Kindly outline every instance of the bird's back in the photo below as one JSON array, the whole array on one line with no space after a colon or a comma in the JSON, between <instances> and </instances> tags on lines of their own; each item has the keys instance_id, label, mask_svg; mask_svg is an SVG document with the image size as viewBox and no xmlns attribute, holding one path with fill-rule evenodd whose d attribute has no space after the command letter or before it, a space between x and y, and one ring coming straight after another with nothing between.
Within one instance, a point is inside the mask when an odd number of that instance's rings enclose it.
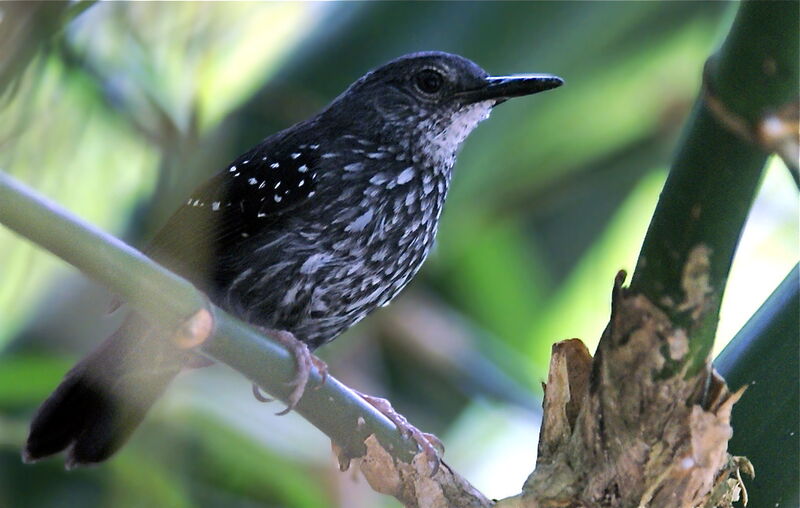
<instances>
[{"instance_id":1,"label":"bird's back","mask_svg":"<svg viewBox=\"0 0 800 508\"><path fill-rule=\"evenodd\" d=\"M420 267L432 245L449 181L450 168L416 156L408 145L386 143L354 134L328 136L324 125L312 120L269 138L222 170L183 204L150 246L147 252L206 291L215 303L245 320L263 327L289 330L313 348L332 339L376 308L387 303L407 284Z\"/></svg>"}]
</instances>

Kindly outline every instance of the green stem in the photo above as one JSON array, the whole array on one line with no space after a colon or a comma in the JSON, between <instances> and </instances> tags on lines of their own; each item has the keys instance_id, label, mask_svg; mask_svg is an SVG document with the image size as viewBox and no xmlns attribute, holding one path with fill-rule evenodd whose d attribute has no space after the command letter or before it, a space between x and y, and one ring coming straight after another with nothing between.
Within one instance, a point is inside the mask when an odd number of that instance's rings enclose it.
<instances>
[{"instance_id":1,"label":"green stem","mask_svg":"<svg viewBox=\"0 0 800 508\"><path fill-rule=\"evenodd\" d=\"M0 221L9 228L70 263L116 293L154 321L170 329L176 329L190 317L206 305L205 297L190 283L151 261L143 254L115 238L86 223L57 205L46 200L0 171Z\"/></svg>"},{"instance_id":2,"label":"green stem","mask_svg":"<svg viewBox=\"0 0 800 508\"><path fill-rule=\"evenodd\" d=\"M121 296L136 310L166 330L178 330L188 319L204 309L209 309L214 317L214 331L202 348L205 354L239 371L275 397L286 401L295 372L294 359L285 348L210 303L190 282L170 272L126 244L88 224L57 205L40 196L0 171L0 223L60 257ZM328 436L350 456L357 457L365 453L364 439L374 433L382 445L401 461L408 462L418 451L416 443L401 436L394 425L360 397L330 376L323 386L318 374L313 372L308 388L296 408L297 412Z\"/></svg>"},{"instance_id":3,"label":"green stem","mask_svg":"<svg viewBox=\"0 0 800 508\"><path fill-rule=\"evenodd\" d=\"M748 140L728 122L722 123L719 112L713 113L709 106L710 98L702 93L696 104L649 228L631 284L632 290L643 294L663 309L675 324L689 330L691 352L684 361L691 362L690 375L702 367L712 348L718 320L720 304L736 246L758 188L762 172L769 154L753 141L758 123L767 114L797 99L797 64L798 2L747 1L742 3L729 35L719 51L709 62L706 75L708 90L730 115L752 135ZM666 375L682 370L682 364L669 364Z\"/></svg>"},{"instance_id":4,"label":"green stem","mask_svg":"<svg viewBox=\"0 0 800 508\"><path fill-rule=\"evenodd\" d=\"M732 422L735 431L728 448L732 454L745 456L753 463L756 474L755 478L747 482L747 488L754 507L789 506L796 502L800 493L800 394L797 375L800 370L800 343L797 338L800 327L800 270L797 265L728 345L714 362L716 367L734 389L748 384L748 389L733 411Z\"/></svg>"}]
</instances>

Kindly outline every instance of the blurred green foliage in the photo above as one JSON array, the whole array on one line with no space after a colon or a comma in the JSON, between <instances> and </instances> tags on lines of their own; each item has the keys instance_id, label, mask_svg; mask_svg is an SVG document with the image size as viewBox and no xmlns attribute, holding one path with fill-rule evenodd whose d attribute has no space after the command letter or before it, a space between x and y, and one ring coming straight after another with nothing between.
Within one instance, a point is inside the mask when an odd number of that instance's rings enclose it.
<instances>
[{"instance_id":1,"label":"blurred green foliage","mask_svg":"<svg viewBox=\"0 0 800 508\"><path fill-rule=\"evenodd\" d=\"M336 376L366 392L386 395L415 423L445 439L448 461L491 498L517 493L535 460L538 396L553 341L577 336L593 346L607 321L612 277L621 268L632 270L682 124L697 93L703 63L727 29L735 6L717 2L345 3L6 3L0 4L0 167L97 225L140 248L191 188L263 137L315 112L366 70L403 53L435 48L468 56L492 73L547 72L562 75L568 84L556 92L501 107L468 140L459 158L436 249L421 275L401 299L322 351ZM272 418L277 408L256 403L244 380L220 367L188 373L173 387L129 445L105 467L64 474L57 460L23 468L17 457L31 413L77 357L114 327L116 316L104 315L109 295L60 262L0 228L0 506L218 506L353 507L396 506L351 476L337 472L325 440L297 417ZM717 347L727 342L799 258L797 189L778 161L768 171L734 265L722 311Z\"/></svg>"}]
</instances>

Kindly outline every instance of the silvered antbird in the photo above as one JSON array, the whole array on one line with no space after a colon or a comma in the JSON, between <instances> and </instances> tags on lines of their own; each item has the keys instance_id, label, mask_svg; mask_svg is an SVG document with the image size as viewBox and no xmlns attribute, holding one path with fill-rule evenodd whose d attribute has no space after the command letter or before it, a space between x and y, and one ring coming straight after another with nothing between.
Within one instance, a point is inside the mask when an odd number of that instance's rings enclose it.
<instances>
[{"instance_id":1,"label":"silvered antbird","mask_svg":"<svg viewBox=\"0 0 800 508\"><path fill-rule=\"evenodd\" d=\"M546 75L489 76L479 66L460 56L439 52L405 55L361 77L318 115L271 136L242 155L196 190L158 233L146 252L155 260L193 282L219 306L248 322L267 329L288 331L311 350L331 340L378 307L386 304L415 276L433 244L459 146L480 121L487 118L492 108L505 100L554 88L563 82L557 77ZM119 448L169 382L191 359L190 353L180 351L140 315L131 312L118 331L73 368L36 414L23 456L29 461L68 449L67 466L103 461ZM294 395L302 394L302 381Z\"/></svg>"}]
</instances>

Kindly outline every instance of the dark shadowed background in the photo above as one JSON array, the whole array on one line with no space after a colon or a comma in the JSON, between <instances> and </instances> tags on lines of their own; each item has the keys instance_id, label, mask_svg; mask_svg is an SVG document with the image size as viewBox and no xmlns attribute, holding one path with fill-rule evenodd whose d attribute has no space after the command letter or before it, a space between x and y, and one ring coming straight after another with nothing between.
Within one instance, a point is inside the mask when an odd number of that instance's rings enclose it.
<instances>
[{"instance_id":1,"label":"dark shadowed background","mask_svg":"<svg viewBox=\"0 0 800 508\"><path fill-rule=\"evenodd\" d=\"M364 392L388 397L414 424L441 437L448 449L444 459L492 498L516 494L535 463L541 387L552 342L578 336L593 348L608 318L610 288L617 269L632 269L682 125L698 90L703 63L729 27L736 5L719 2L346 3L0 3L0 168L100 227L140 248L194 186L262 138L316 112L365 71L401 54L433 49L460 53L492 73L545 72L561 75L568 83L559 90L501 106L468 140L460 155L435 250L417 280L393 303L320 351L334 376ZM257 403L245 378L222 366L184 373L118 457L97 468L65 473L59 459L24 467L18 458L32 412L76 359L113 330L121 315L106 312L112 296L70 267L0 227L0 506L160 506L389 507L398 503L373 493L356 473L339 473L325 437L298 416L274 417L281 405ZM777 159L768 170L742 240L723 305L717 351L729 340L798 260L798 210L796 187Z\"/></svg>"}]
</instances>

